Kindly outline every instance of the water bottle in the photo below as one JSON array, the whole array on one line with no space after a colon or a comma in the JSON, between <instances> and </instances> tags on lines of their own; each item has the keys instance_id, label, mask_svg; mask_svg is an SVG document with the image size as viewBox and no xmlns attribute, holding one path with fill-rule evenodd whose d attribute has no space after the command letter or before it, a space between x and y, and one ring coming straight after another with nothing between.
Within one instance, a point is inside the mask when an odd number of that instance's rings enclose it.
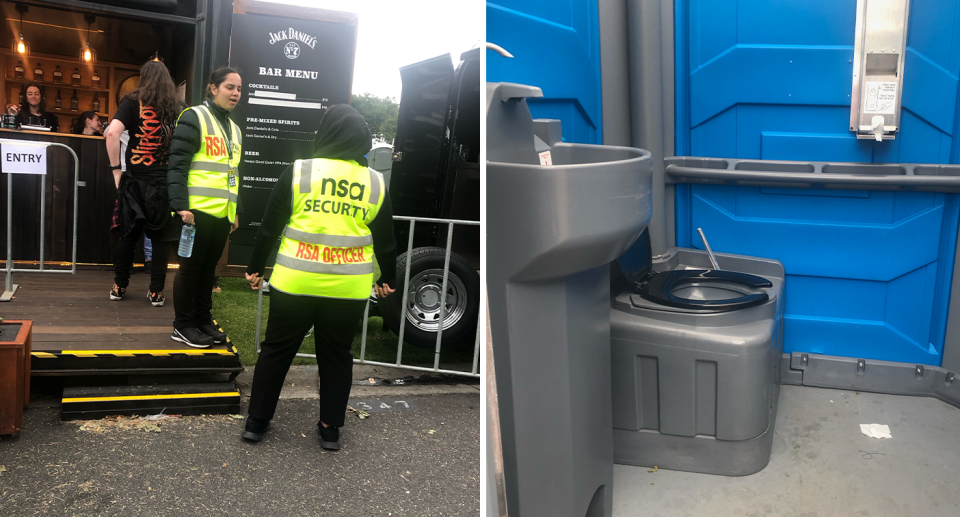
<instances>
[{"instance_id":1,"label":"water bottle","mask_svg":"<svg viewBox=\"0 0 960 517\"><path fill-rule=\"evenodd\" d=\"M178 253L180 257L188 258L191 257L193 248L196 229L194 225L185 224L182 229L179 246Z\"/></svg>"}]
</instances>

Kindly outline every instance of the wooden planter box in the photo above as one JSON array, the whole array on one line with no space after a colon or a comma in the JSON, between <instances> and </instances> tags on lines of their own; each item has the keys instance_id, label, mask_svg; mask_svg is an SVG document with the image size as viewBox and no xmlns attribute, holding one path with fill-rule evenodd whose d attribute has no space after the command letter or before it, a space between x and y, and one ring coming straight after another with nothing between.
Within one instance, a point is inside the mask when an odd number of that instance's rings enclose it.
<instances>
[{"instance_id":1,"label":"wooden planter box","mask_svg":"<svg viewBox=\"0 0 960 517\"><path fill-rule=\"evenodd\" d=\"M32 320L6 320L0 324L0 330L6 331L0 334L0 435L15 435L20 433L23 417L23 408L29 403L30 391L30 384L32 336ZM20 326L16 336L9 335L18 324Z\"/></svg>"}]
</instances>

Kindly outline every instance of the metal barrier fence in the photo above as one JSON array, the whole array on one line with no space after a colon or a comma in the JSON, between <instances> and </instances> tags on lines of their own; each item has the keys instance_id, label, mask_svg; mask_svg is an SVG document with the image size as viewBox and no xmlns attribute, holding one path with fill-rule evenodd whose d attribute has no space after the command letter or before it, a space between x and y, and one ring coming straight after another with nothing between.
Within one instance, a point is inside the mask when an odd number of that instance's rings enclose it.
<instances>
[{"instance_id":1,"label":"metal barrier fence","mask_svg":"<svg viewBox=\"0 0 960 517\"><path fill-rule=\"evenodd\" d=\"M44 269L45 233L45 212L46 174L42 174L40 201L40 244L39 269L25 268L15 269L14 264L12 246L12 215L13 193L13 177L16 173L7 173L7 246L5 272L5 290L0 297L0 301L11 301L17 287L13 282L12 276L14 272L27 273L63 273L72 274L76 273L77 255L78 190L80 185L79 178L79 160L74 150L68 146L60 143L46 142L46 147L61 147L67 149L73 157L74 165L74 179L72 249L71 269L67 270ZM0 139L0 145L5 144L22 146L26 144L36 145L36 142L27 142L19 140Z\"/></svg>"},{"instance_id":2,"label":"metal barrier fence","mask_svg":"<svg viewBox=\"0 0 960 517\"><path fill-rule=\"evenodd\" d=\"M407 323L405 314L400 315L401 324L398 339L397 358L395 363L369 361L365 359L369 319L370 299L367 300L363 318L363 329L361 337L361 350L359 359L355 358L354 363L380 366L399 367L412 370L451 374L472 377L479 377L479 363L481 318L484 311L479 309L472 367L470 372L458 370L442 369L439 366L444 320L446 313L445 295L447 291L453 234L455 225L468 226L480 226L480 221L470 221L400 216L394 216L394 220L410 221L407 249L408 258L405 265L403 288L401 295L403 300L407 300L410 278L413 247L414 230L417 222L443 224L448 224L442 282L440 310L433 368L402 364L403 340ZM259 292L255 334L256 354L260 354L262 312L264 291L269 292L269 283L265 281ZM316 359L316 355L299 353L296 357Z\"/></svg>"}]
</instances>

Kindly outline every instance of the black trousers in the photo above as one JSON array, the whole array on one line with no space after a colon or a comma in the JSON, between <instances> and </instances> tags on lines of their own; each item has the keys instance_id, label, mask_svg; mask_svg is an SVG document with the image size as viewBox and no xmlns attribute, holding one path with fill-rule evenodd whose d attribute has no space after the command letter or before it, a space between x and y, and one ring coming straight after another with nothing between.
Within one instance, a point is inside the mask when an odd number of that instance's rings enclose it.
<instances>
[{"instance_id":1,"label":"black trousers","mask_svg":"<svg viewBox=\"0 0 960 517\"><path fill-rule=\"evenodd\" d=\"M134 258L135 248L143 230L139 227L131 229L126 236L120 238L114 258L115 282L117 286L124 288L128 287ZM153 254L151 266L151 280L149 288L151 292L160 292L164 290L168 263L168 242L154 241L153 246Z\"/></svg>"},{"instance_id":2,"label":"black trousers","mask_svg":"<svg viewBox=\"0 0 960 517\"><path fill-rule=\"evenodd\" d=\"M225 218L220 218L198 211L194 211L196 231L191 258L179 257L180 266L174 281L174 305L175 315L174 328L181 329L194 325L212 322L212 292L216 268L230 233L231 223Z\"/></svg>"},{"instance_id":3,"label":"black trousers","mask_svg":"<svg viewBox=\"0 0 960 517\"><path fill-rule=\"evenodd\" d=\"M269 420L274 416L283 383L290 366L307 332L314 326L319 379L320 405L320 421L334 427L343 427L352 381L353 358L350 349L366 305L366 300L345 300L292 295L272 289L270 293L270 309L265 339L255 369L248 414L258 420Z\"/></svg>"}]
</instances>

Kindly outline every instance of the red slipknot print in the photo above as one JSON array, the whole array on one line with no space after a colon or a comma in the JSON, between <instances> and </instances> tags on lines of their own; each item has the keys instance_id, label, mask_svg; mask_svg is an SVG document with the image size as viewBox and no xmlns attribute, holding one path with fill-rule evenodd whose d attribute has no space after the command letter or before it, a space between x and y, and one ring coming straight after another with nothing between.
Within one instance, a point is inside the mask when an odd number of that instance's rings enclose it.
<instances>
[{"instance_id":1,"label":"red slipknot print","mask_svg":"<svg viewBox=\"0 0 960 517\"><path fill-rule=\"evenodd\" d=\"M131 163L149 167L155 164L166 165L168 162L169 148L168 144L169 126L159 119L157 111L151 106L144 106L141 102L140 107L140 114L141 124L135 136L139 139L137 145L132 151Z\"/></svg>"}]
</instances>

